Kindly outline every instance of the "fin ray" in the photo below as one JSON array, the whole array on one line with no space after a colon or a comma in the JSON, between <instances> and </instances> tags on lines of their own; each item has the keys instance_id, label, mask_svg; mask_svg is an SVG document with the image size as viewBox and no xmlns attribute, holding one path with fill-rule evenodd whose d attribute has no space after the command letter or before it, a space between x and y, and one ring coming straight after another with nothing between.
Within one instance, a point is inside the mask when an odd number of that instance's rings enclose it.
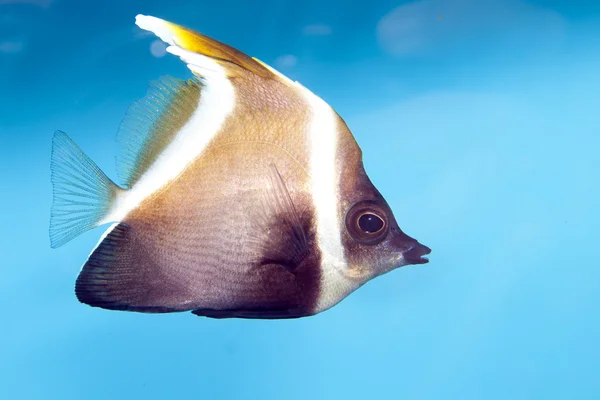
<instances>
[{"instance_id":1,"label":"fin ray","mask_svg":"<svg viewBox=\"0 0 600 400\"><path fill-rule=\"evenodd\" d=\"M62 131L54 132L51 160L51 179L53 187L53 200L50 223L50 235L51 247L55 248L61 246L80 234L101 224L103 219L109 212L113 202L120 188L109 179L85 153Z\"/></svg>"}]
</instances>

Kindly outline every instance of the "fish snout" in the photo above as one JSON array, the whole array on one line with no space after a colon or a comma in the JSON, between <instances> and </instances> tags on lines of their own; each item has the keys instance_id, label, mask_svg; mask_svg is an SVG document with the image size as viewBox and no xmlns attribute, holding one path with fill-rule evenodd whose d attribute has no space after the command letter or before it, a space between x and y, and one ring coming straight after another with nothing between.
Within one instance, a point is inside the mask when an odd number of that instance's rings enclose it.
<instances>
[{"instance_id":1,"label":"fish snout","mask_svg":"<svg viewBox=\"0 0 600 400\"><path fill-rule=\"evenodd\" d=\"M398 236L393 239L391 243L395 250L401 253L402 255L404 265L419 264L429 263L429 259L423 256L431 254L431 249L427 246L420 243L415 239L401 232Z\"/></svg>"},{"instance_id":2,"label":"fish snout","mask_svg":"<svg viewBox=\"0 0 600 400\"><path fill-rule=\"evenodd\" d=\"M422 244L415 240L415 244L408 250L403 253L403 257L407 264L422 264L430 262L428 258L423 256L431 254L431 249L428 247Z\"/></svg>"}]
</instances>

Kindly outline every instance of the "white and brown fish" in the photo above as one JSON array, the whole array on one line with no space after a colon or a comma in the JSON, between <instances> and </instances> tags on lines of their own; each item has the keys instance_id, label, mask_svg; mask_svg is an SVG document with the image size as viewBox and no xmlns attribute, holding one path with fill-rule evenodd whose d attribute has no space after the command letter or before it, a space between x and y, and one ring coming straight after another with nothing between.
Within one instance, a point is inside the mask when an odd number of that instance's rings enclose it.
<instances>
[{"instance_id":1,"label":"white and brown fish","mask_svg":"<svg viewBox=\"0 0 600 400\"><path fill-rule=\"evenodd\" d=\"M139 15L135 23L169 43L168 52L182 58L194 75L194 79L183 81L168 78L155 83L145 99L132 104L117 134L123 150L117 160L122 182L118 187L60 130L54 134L51 168L54 197L50 226L51 247L58 247L88 229L112 222L86 262L76 282L76 295L81 302L108 309L147 312L191 311L198 315L219 318L289 318L313 315L332 307L370 279L404 265L425 263L430 250L402 232L388 205L363 170L361 150L341 117L325 102L297 82L293 82L265 64L229 46L188 29L157 18Z\"/></svg>"}]
</instances>

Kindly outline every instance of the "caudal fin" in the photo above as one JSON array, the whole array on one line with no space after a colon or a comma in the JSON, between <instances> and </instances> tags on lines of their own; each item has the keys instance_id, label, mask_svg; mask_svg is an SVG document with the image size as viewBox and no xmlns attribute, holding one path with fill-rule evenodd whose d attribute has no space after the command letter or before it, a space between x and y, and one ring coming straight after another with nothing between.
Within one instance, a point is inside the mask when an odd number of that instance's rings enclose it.
<instances>
[{"instance_id":1,"label":"caudal fin","mask_svg":"<svg viewBox=\"0 0 600 400\"><path fill-rule=\"evenodd\" d=\"M54 132L51 160L51 179L53 187L53 200L50 223L50 239L52 248L56 248L66 243L83 232L110 221L103 221L109 212L116 196L121 189L103 173L95 163L62 131Z\"/></svg>"}]
</instances>

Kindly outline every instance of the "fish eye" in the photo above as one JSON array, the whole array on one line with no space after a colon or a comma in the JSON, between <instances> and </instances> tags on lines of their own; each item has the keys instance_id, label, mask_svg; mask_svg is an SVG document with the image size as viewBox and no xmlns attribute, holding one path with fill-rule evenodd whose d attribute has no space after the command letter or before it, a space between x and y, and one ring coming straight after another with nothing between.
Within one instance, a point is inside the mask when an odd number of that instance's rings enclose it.
<instances>
[{"instance_id":1,"label":"fish eye","mask_svg":"<svg viewBox=\"0 0 600 400\"><path fill-rule=\"evenodd\" d=\"M349 211L346 216L346 228L351 237L359 243L367 245L374 245L379 243L386 237L388 230L388 225L386 213L373 201L356 203Z\"/></svg>"},{"instance_id":2,"label":"fish eye","mask_svg":"<svg viewBox=\"0 0 600 400\"><path fill-rule=\"evenodd\" d=\"M361 230L366 233L375 233L381 230L384 225L384 221L378 216L374 214L370 213L365 213L359 217L358 221L358 225Z\"/></svg>"}]
</instances>

